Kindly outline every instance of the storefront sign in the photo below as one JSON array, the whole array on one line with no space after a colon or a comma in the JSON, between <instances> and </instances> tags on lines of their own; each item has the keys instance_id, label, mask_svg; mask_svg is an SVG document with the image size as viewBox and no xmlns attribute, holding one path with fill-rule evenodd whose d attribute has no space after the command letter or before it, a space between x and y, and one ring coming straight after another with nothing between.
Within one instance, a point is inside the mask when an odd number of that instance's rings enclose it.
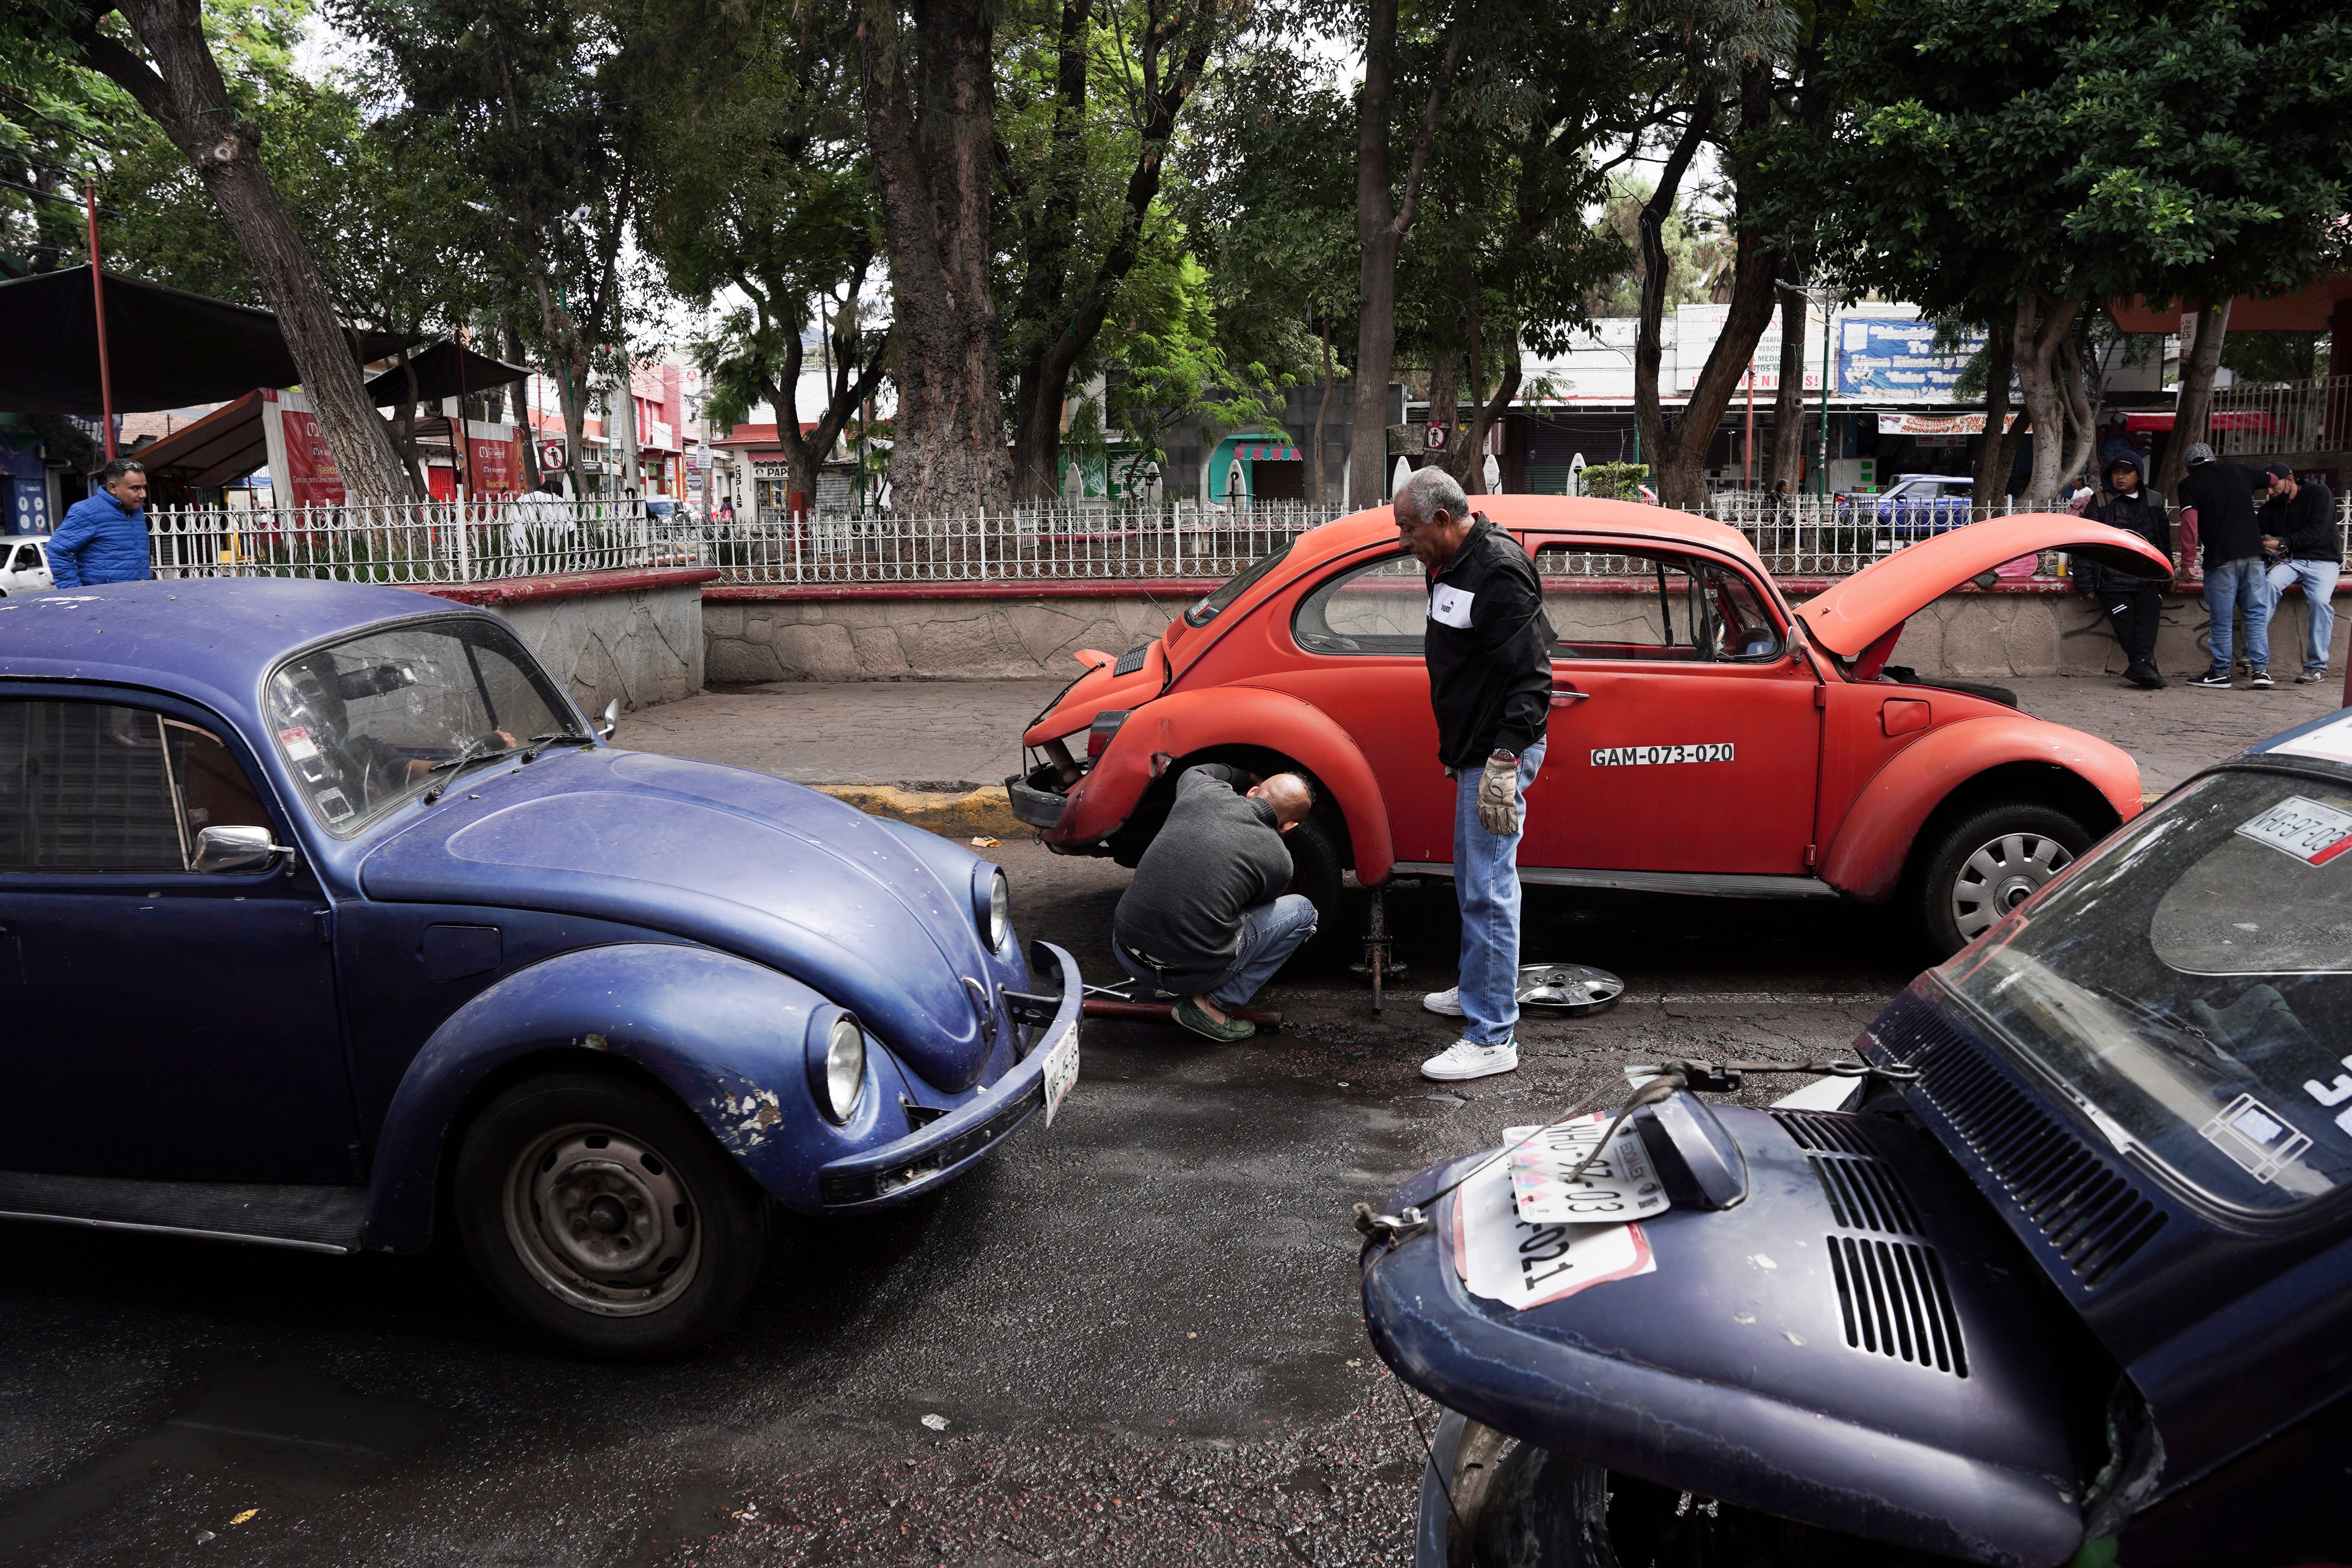
<instances>
[{"instance_id":1,"label":"storefront sign","mask_svg":"<svg viewBox=\"0 0 2352 1568\"><path fill-rule=\"evenodd\" d=\"M468 474L472 489L478 495L519 494L523 489L519 447L511 438L486 438L469 434L467 443Z\"/></svg>"},{"instance_id":2,"label":"storefront sign","mask_svg":"<svg viewBox=\"0 0 2352 1568\"><path fill-rule=\"evenodd\" d=\"M1967 437L1983 434L1987 416L1981 413L1935 416L1882 412L1877 417L1880 435L1904 435L1920 437ZM2008 426L2013 428L2021 415L2011 412L2008 416Z\"/></svg>"},{"instance_id":3,"label":"storefront sign","mask_svg":"<svg viewBox=\"0 0 2352 1568\"><path fill-rule=\"evenodd\" d=\"M1875 395L1920 400L1951 400L1960 374L1983 341L1982 334L1969 334L1948 352L1936 353L1937 323L1927 320L1885 316L1843 315L1839 318L1836 356L1838 394L1845 396Z\"/></svg>"},{"instance_id":4,"label":"storefront sign","mask_svg":"<svg viewBox=\"0 0 2352 1568\"><path fill-rule=\"evenodd\" d=\"M331 455L319 429L316 415L309 411L280 407L290 494L288 501L294 506L342 504L346 493Z\"/></svg>"}]
</instances>

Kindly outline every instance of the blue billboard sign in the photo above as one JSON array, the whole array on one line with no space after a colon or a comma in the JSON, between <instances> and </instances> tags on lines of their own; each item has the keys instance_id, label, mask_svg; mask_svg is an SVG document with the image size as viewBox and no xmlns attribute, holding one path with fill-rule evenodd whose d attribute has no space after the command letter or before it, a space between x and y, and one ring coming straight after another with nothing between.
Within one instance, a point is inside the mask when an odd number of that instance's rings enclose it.
<instances>
[{"instance_id":1,"label":"blue billboard sign","mask_svg":"<svg viewBox=\"0 0 2352 1568\"><path fill-rule=\"evenodd\" d=\"M1956 402L1954 387L1965 365L1984 341L1981 333L1971 333L1951 353L1935 353L1936 323L1915 318L1845 315L1839 318L1836 353L1837 391L1841 396L1880 396L1927 402Z\"/></svg>"}]
</instances>

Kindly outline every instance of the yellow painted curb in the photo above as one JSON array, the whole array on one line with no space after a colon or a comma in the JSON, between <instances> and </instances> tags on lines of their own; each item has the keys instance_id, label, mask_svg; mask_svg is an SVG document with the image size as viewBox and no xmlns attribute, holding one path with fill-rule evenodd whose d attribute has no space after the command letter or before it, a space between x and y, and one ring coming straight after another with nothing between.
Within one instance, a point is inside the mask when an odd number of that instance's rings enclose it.
<instances>
[{"instance_id":1,"label":"yellow painted curb","mask_svg":"<svg viewBox=\"0 0 2352 1568\"><path fill-rule=\"evenodd\" d=\"M818 784L810 786L869 814L897 819L961 841L973 837L1027 837L1034 831L1015 816L1003 786L985 786L965 793L915 791L890 785L856 784Z\"/></svg>"}]
</instances>

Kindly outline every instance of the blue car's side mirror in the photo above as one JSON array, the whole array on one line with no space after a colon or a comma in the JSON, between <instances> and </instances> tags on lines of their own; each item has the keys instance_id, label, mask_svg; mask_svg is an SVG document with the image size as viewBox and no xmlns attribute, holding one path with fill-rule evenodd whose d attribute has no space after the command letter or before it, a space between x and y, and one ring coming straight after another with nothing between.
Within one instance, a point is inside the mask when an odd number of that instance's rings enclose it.
<instances>
[{"instance_id":1,"label":"blue car's side mirror","mask_svg":"<svg viewBox=\"0 0 2352 1568\"><path fill-rule=\"evenodd\" d=\"M198 832L190 868L202 874L251 869L266 866L278 855L293 856L293 848L275 843L269 827L258 826L206 826Z\"/></svg>"}]
</instances>

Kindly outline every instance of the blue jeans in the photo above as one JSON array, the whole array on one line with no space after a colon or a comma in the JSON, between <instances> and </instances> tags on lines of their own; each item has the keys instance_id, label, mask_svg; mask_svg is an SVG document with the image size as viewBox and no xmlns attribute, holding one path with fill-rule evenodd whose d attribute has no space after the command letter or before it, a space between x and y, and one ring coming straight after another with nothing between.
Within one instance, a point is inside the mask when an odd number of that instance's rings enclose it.
<instances>
[{"instance_id":1,"label":"blue jeans","mask_svg":"<svg viewBox=\"0 0 2352 1568\"><path fill-rule=\"evenodd\" d=\"M2273 613L2283 591L2291 584L2300 583L2308 615L2309 631L2304 669L2323 672L2328 665L2335 616L2331 603L2342 568L2337 562L2291 560L2271 567L2267 575L2268 602Z\"/></svg>"},{"instance_id":2,"label":"blue jeans","mask_svg":"<svg viewBox=\"0 0 2352 1568\"><path fill-rule=\"evenodd\" d=\"M1459 996L1465 1022L1464 1038L1479 1045L1497 1045L1512 1040L1518 1016L1516 990L1518 965L1521 893L1515 858L1522 834L1501 836L1488 832L1477 818L1476 806L1481 771L1472 767L1459 772L1454 847L1454 882L1462 926ZM1524 825L1527 794L1540 767L1546 745L1540 742L1521 755L1517 775Z\"/></svg>"},{"instance_id":3,"label":"blue jeans","mask_svg":"<svg viewBox=\"0 0 2352 1568\"><path fill-rule=\"evenodd\" d=\"M2245 624L2245 657L2252 668L2266 669L2269 662L2268 623L2272 597L2263 560L2257 555L2221 563L2206 574L2203 592L2210 623L2210 637L2213 672L2226 676L2232 668L2233 612L2242 615Z\"/></svg>"},{"instance_id":4,"label":"blue jeans","mask_svg":"<svg viewBox=\"0 0 2352 1568\"><path fill-rule=\"evenodd\" d=\"M1314 904L1302 894L1283 894L1269 903L1244 910L1239 947L1234 960L1221 973L1204 976L1159 973L1139 963L1117 942L1112 944L1123 966L1138 982L1184 995L1204 994L1222 1011L1244 1005L1316 931L1318 916Z\"/></svg>"}]
</instances>

